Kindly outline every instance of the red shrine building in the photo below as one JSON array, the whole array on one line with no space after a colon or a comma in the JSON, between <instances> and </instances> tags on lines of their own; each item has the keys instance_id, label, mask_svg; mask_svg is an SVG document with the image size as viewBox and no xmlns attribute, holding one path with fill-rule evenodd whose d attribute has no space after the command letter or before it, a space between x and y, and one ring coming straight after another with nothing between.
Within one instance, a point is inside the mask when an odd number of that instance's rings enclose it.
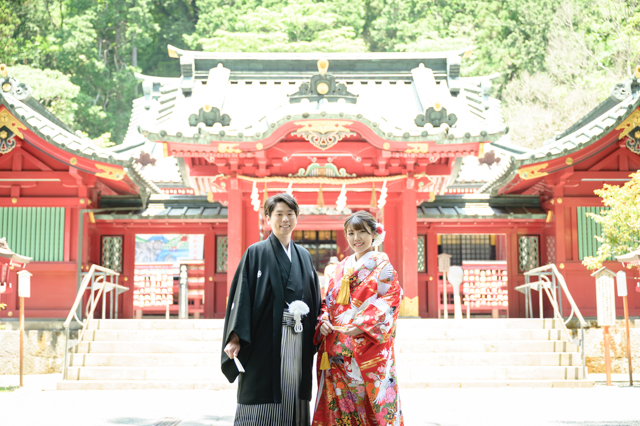
<instances>
[{"instance_id":1,"label":"red shrine building","mask_svg":"<svg viewBox=\"0 0 640 426\"><path fill-rule=\"evenodd\" d=\"M404 293L401 316L435 318L452 309L438 266L438 254L450 254L451 265L462 265L465 275L463 300L470 315L525 317L524 296L514 289L525 282L524 271L553 262L564 275L572 295L584 316L596 316L595 283L580 260L596 253L599 228L586 214L604 208L592 191L607 183L621 186L640 165L640 72L612 89L610 97L577 123L533 151L511 144L499 101L491 96L491 78L460 76L460 67L470 52L337 54L288 54L210 53L185 51L169 46L169 55L178 61L182 76L173 78L139 75L142 96L135 100L125 143L106 150L79 136L31 97L28 83L15 80L4 66L0 70L0 232L14 252L34 258L27 268L33 274L31 296L26 302L27 318L60 318L68 316L83 273L94 263L120 272L119 282L130 290L119 295L119 318L178 315L178 280L187 280L189 318L223 318L228 287L244 250L271 232L260 210L265 198L281 191L293 194L302 208L293 240L309 250L320 276L332 255L341 258L350 254L343 231L344 219L355 210L369 210L388 231L383 247L399 274ZM0 318L15 316L18 301L16 286L7 286L0 298L7 306ZM629 297L630 315L640 315L640 294L631 290ZM614 270L621 268L616 261L605 265Z\"/></svg>"}]
</instances>

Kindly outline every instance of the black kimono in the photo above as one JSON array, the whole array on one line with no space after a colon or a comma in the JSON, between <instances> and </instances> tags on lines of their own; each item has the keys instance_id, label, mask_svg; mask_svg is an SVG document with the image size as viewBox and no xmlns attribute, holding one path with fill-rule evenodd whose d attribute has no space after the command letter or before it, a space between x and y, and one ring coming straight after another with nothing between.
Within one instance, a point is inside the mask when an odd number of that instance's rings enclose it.
<instances>
[{"instance_id":1,"label":"black kimono","mask_svg":"<svg viewBox=\"0 0 640 426\"><path fill-rule=\"evenodd\" d=\"M238 403L250 405L282 402L281 375L281 349L283 313L289 302L302 299L310 308L310 312L303 317L302 348L302 370L298 396L300 400L310 401L312 393L312 371L313 357L318 348L313 343L316 322L320 311L320 295L318 277L313 265L311 256L307 250L291 242L291 262L278 239L272 233L268 238L249 247L243 256L234 276L228 299L223 336L222 371L231 383L239 375L236 365L224 352L224 346L228 343L231 332L235 332L240 339L241 347L238 357L246 372L241 375L238 387Z\"/></svg>"}]
</instances>

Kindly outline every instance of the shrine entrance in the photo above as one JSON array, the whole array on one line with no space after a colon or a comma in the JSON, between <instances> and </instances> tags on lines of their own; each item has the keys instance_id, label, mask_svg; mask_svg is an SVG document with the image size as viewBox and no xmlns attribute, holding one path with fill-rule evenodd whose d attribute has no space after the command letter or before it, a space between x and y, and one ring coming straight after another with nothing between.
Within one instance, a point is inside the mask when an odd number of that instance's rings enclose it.
<instances>
[{"instance_id":1,"label":"shrine entrance","mask_svg":"<svg viewBox=\"0 0 640 426\"><path fill-rule=\"evenodd\" d=\"M451 266L460 266L463 270L463 280L460 286L460 298L462 305L462 313L465 318L490 316L494 318L508 317L508 302L507 235L503 234L438 234L437 238L438 248L438 254L446 253L451 255L450 262ZM438 273L438 317L448 316L453 318L454 310L454 291L451 284L446 284L446 290L443 281L443 273Z\"/></svg>"},{"instance_id":2,"label":"shrine entrance","mask_svg":"<svg viewBox=\"0 0 640 426\"><path fill-rule=\"evenodd\" d=\"M303 231L294 231L293 240L300 246L308 250L312 257L313 263L316 270L320 274L329 263L331 256L339 257L337 239L337 231L333 230L325 230L319 231L305 230Z\"/></svg>"},{"instance_id":3,"label":"shrine entrance","mask_svg":"<svg viewBox=\"0 0 640 426\"><path fill-rule=\"evenodd\" d=\"M184 315L188 318L198 319L203 317L205 296L204 259L204 234L135 234L135 258L133 302L135 318L179 318L181 300L180 291L186 292L182 299L186 306Z\"/></svg>"}]
</instances>

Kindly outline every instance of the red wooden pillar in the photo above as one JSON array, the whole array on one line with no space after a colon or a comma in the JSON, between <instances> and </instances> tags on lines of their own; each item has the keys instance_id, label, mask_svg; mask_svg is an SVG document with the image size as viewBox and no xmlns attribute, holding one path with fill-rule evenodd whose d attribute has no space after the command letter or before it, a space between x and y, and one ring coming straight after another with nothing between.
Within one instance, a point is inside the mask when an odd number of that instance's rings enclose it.
<instances>
[{"instance_id":1,"label":"red wooden pillar","mask_svg":"<svg viewBox=\"0 0 640 426\"><path fill-rule=\"evenodd\" d=\"M259 211L254 211L253 207L248 201L243 204L243 210L245 214L243 252L251 245L259 241L260 241L259 228ZM268 237L269 233L265 232L264 239ZM260 209L263 209L263 206L260 206Z\"/></svg>"},{"instance_id":2,"label":"red wooden pillar","mask_svg":"<svg viewBox=\"0 0 640 426\"><path fill-rule=\"evenodd\" d=\"M245 225L242 197L242 193L240 183L237 178L231 178L230 183L228 213L228 258L227 281L227 295L228 295L235 272L243 254L244 250L244 234L243 229Z\"/></svg>"},{"instance_id":3,"label":"red wooden pillar","mask_svg":"<svg viewBox=\"0 0 640 426\"><path fill-rule=\"evenodd\" d=\"M516 286L520 285L519 264L518 234L517 229L510 229L506 236L507 260L507 273L508 281L507 292L509 305L508 310L508 318L515 318L524 317L524 314L520 312L520 302L521 293L515 290Z\"/></svg>"},{"instance_id":4,"label":"red wooden pillar","mask_svg":"<svg viewBox=\"0 0 640 426\"><path fill-rule=\"evenodd\" d=\"M203 255L204 259L205 275L204 294L205 292L204 311L204 318L210 319L214 318L215 306L215 284L214 280L216 264L216 236L214 230L210 229L205 232L204 239L204 251Z\"/></svg>"},{"instance_id":5,"label":"red wooden pillar","mask_svg":"<svg viewBox=\"0 0 640 426\"><path fill-rule=\"evenodd\" d=\"M122 309L124 318L130 319L134 317L133 295L134 291L135 261L135 231L125 228L123 246L123 272L118 283L129 288L129 291L123 293Z\"/></svg>"},{"instance_id":6,"label":"red wooden pillar","mask_svg":"<svg viewBox=\"0 0 640 426\"><path fill-rule=\"evenodd\" d=\"M336 237L337 251L336 255L341 262L345 257L350 256L350 249L343 229L338 229L336 232ZM391 261L391 262L393 266L393 261ZM386 246L386 241L384 245ZM386 252L386 247L385 249Z\"/></svg>"},{"instance_id":7,"label":"red wooden pillar","mask_svg":"<svg viewBox=\"0 0 640 426\"><path fill-rule=\"evenodd\" d=\"M401 282L403 284L404 292L403 304L399 315L407 317L419 317L418 290L417 251L417 220L416 197L413 178L408 178L406 184L406 190L402 193L401 200L401 261L402 265Z\"/></svg>"}]
</instances>

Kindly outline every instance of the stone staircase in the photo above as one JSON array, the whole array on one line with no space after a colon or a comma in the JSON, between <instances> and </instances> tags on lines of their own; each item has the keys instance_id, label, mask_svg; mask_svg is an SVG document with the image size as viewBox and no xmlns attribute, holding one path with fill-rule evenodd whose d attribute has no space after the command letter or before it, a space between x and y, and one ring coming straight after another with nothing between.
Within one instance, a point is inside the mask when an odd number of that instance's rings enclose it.
<instances>
[{"instance_id":1,"label":"stone staircase","mask_svg":"<svg viewBox=\"0 0 640 426\"><path fill-rule=\"evenodd\" d=\"M173 390L202 389L220 389L236 387L229 383L220 371L220 354L223 320L93 320L81 342L71 351L67 380L58 383L57 390L112 390L135 389L169 389Z\"/></svg>"},{"instance_id":2,"label":"stone staircase","mask_svg":"<svg viewBox=\"0 0 640 426\"><path fill-rule=\"evenodd\" d=\"M488 319L441 320L437 319L421 320L401 319L398 326L396 345L399 382L401 387L414 388L441 387L503 387L507 386L534 387L592 387L595 383L583 379L581 355L574 344L568 340L558 321L551 319Z\"/></svg>"},{"instance_id":3,"label":"stone staircase","mask_svg":"<svg viewBox=\"0 0 640 426\"><path fill-rule=\"evenodd\" d=\"M595 384L583 379L581 358L575 347L553 320L523 319L424 320L418 319L400 319L398 327L396 346L400 386L409 388L444 387L516 386L539 387L587 387ZM58 383L58 390L188 389L219 389L234 388L221 373L219 365L223 320L96 320L92 322L81 343L71 350L67 380Z\"/></svg>"}]
</instances>

